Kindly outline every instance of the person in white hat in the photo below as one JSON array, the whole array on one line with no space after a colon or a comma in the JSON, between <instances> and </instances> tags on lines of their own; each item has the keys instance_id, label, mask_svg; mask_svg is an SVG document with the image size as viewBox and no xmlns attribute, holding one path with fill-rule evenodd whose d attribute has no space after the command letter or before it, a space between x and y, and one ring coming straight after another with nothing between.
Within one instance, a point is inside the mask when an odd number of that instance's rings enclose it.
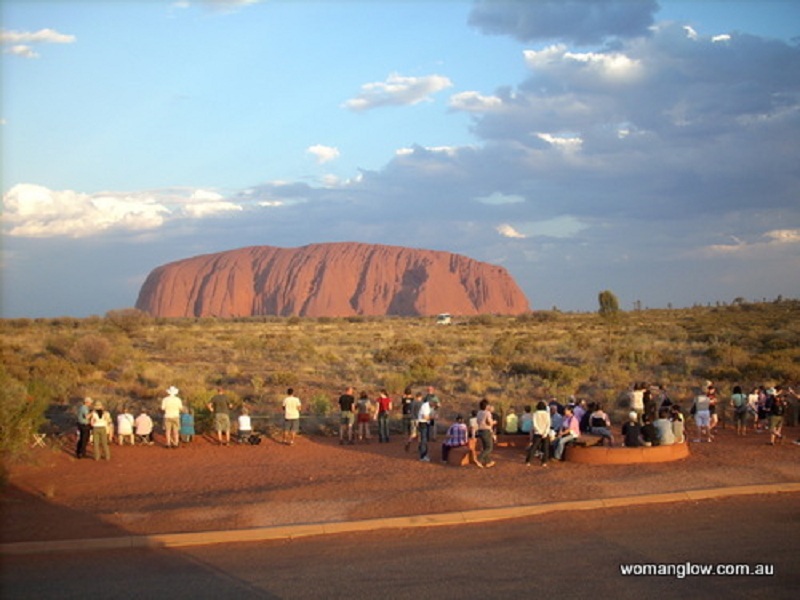
<instances>
[{"instance_id":1,"label":"person in white hat","mask_svg":"<svg viewBox=\"0 0 800 600\"><path fill-rule=\"evenodd\" d=\"M179 448L180 415L184 405L181 398L177 395L179 391L175 386L171 386L167 391L168 396L162 399L161 409L164 414L164 426L166 438L166 448Z\"/></svg>"}]
</instances>

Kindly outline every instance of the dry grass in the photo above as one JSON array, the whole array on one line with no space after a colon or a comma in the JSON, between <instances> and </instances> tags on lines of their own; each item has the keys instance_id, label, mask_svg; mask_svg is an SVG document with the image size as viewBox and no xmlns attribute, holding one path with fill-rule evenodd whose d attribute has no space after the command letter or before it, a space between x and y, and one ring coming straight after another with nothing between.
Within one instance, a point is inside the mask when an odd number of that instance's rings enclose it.
<instances>
[{"instance_id":1,"label":"dry grass","mask_svg":"<svg viewBox=\"0 0 800 600\"><path fill-rule=\"evenodd\" d=\"M605 401L610 408L634 380L665 384L675 400L689 400L694 385L706 378L714 380L724 395L734 385L790 383L800 380L800 301L785 300L778 302L672 310L647 310L620 314L613 323L591 313L534 312L520 317L482 316L457 320L455 325L441 326L426 318L283 318L158 320L116 310L105 318L14 320L1 321L3 377L45 404L65 405L86 394L104 400L114 412L124 405L155 410L168 385L180 387L182 397L196 409L199 425L205 423L205 404L214 386L223 385L257 413L274 414L287 386L295 387L309 406L313 398L316 412L324 412L347 384L373 394L383 386L397 397L405 386L436 385L444 402L446 417L474 406L485 395L502 407L521 406L553 395L564 401L569 395ZM13 413L21 404L18 391L2 398L5 413Z\"/></svg>"}]
</instances>

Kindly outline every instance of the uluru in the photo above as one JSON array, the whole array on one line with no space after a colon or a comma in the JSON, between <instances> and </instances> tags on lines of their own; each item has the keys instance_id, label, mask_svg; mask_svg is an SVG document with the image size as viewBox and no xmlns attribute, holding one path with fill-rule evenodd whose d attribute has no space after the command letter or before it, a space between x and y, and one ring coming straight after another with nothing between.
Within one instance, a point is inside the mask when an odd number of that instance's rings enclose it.
<instances>
[{"instance_id":1,"label":"uluru","mask_svg":"<svg viewBox=\"0 0 800 600\"><path fill-rule=\"evenodd\" d=\"M517 315L530 311L528 300L505 268L447 252L383 245L344 242L314 244L296 248L256 246L187 258L158 267L149 274L140 291L135 307L158 317L240 317L269 315L319 317L373 316L426 316L446 312L458 315L496 314Z\"/></svg>"}]
</instances>

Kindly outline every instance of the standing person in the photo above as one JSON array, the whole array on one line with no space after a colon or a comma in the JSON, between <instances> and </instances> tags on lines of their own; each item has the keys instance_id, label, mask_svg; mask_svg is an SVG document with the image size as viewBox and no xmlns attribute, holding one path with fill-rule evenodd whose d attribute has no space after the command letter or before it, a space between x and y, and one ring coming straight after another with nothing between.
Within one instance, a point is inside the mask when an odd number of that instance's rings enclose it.
<instances>
[{"instance_id":1,"label":"standing person","mask_svg":"<svg viewBox=\"0 0 800 600\"><path fill-rule=\"evenodd\" d=\"M705 436L707 443L712 441L710 426L710 398L702 391L695 397L693 406L691 410L694 415L694 418L697 429L697 438L693 441L701 442Z\"/></svg>"},{"instance_id":2,"label":"standing person","mask_svg":"<svg viewBox=\"0 0 800 600\"><path fill-rule=\"evenodd\" d=\"M769 419L770 445L774 445L777 442L781 444L783 440L782 429L786 408L786 399L782 390L779 386L777 389L771 387L768 391L768 396L772 399L768 403Z\"/></svg>"},{"instance_id":3,"label":"standing person","mask_svg":"<svg viewBox=\"0 0 800 600\"><path fill-rule=\"evenodd\" d=\"M541 466L546 468L549 458L549 437L551 425L550 413L547 404L543 401L539 401L532 417L532 426L530 436L530 442L526 456L525 465L530 467L533 456L538 452L541 454Z\"/></svg>"},{"instance_id":4,"label":"standing person","mask_svg":"<svg viewBox=\"0 0 800 600\"><path fill-rule=\"evenodd\" d=\"M214 415L214 421L217 438L219 445L230 445L230 433L231 429L230 412L232 407L228 397L224 392L223 388L219 387L216 394L213 396L208 404L208 408Z\"/></svg>"},{"instance_id":5,"label":"standing person","mask_svg":"<svg viewBox=\"0 0 800 600\"><path fill-rule=\"evenodd\" d=\"M713 432L719 422L719 417L717 413L717 404L718 402L717 389L711 381L707 381L706 384L707 387L706 394L709 400L709 414L710 418L709 427L709 434L710 440L713 439Z\"/></svg>"},{"instance_id":6,"label":"standing person","mask_svg":"<svg viewBox=\"0 0 800 600\"><path fill-rule=\"evenodd\" d=\"M94 460L100 460L101 456L106 460L110 460L110 453L108 432L112 426L112 421L110 413L104 409L103 405L100 401L96 401L93 406L94 410L90 413L89 422L92 429L94 452Z\"/></svg>"},{"instance_id":7,"label":"standing person","mask_svg":"<svg viewBox=\"0 0 800 600\"><path fill-rule=\"evenodd\" d=\"M572 442L580 437L580 427L578 419L574 415L572 408L568 406L565 410L564 418L562 422L561 428L557 435L553 458L560 462L563 458L563 454L568 443Z\"/></svg>"},{"instance_id":8,"label":"standing person","mask_svg":"<svg viewBox=\"0 0 800 600\"><path fill-rule=\"evenodd\" d=\"M80 459L85 457L91 431L91 427L89 423L89 418L91 411L92 399L89 397L85 397L81 405L78 409L77 415L78 439L76 450L76 458Z\"/></svg>"},{"instance_id":9,"label":"standing person","mask_svg":"<svg viewBox=\"0 0 800 600\"><path fill-rule=\"evenodd\" d=\"M419 433L419 411L423 403L423 398L421 393L417 393L414 398L411 404L411 431L407 439L405 446L406 453L408 452L411 444L414 439L418 439Z\"/></svg>"},{"instance_id":10,"label":"standing person","mask_svg":"<svg viewBox=\"0 0 800 600\"><path fill-rule=\"evenodd\" d=\"M167 391L168 396L162 399L161 409L164 414L164 426L166 438L166 448L179 448L180 415L183 408L183 403L180 397L177 395L179 391L175 386L171 386Z\"/></svg>"},{"instance_id":11,"label":"standing person","mask_svg":"<svg viewBox=\"0 0 800 600\"><path fill-rule=\"evenodd\" d=\"M180 437L183 443L188 443L192 442L195 434L195 427L194 412L192 408L185 406L180 415Z\"/></svg>"},{"instance_id":12,"label":"standing person","mask_svg":"<svg viewBox=\"0 0 800 600\"><path fill-rule=\"evenodd\" d=\"M463 423L463 418L459 413L456 417L455 422L449 427L444 441L442 445L442 462L445 463L447 462L450 450L455 447L468 446L468 432L467 425Z\"/></svg>"},{"instance_id":13,"label":"standing person","mask_svg":"<svg viewBox=\"0 0 800 600\"><path fill-rule=\"evenodd\" d=\"M431 417L429 423L429 431L430 441L436 441L436 423L441 406L441 402L438 396L436 395L434 386L428 386L425 400L431 405Z\"/></svg>"},{"instance_id":14,"label":"standing person","mask_svg":"<svg viewBox=\"0 0 800 600\"><path fill-rule=\"evenodd\" d=\"M640 419L644 411L644 384L634 383L632 391L630 395L630 407L631 411L635 411Z\"/></svg>"},{"instance_id":15,"label":"standing person","mask_svg":"<svg viewBox=\"0 0 800 600\"><path fill-rule=\"evenodd\" d=\"M354 414L353 410L355 403L355 398L353 394L353 387L348 386L343 394L340 396L338 401L340 409L340 446L346 442L353 445L353 434Z\"/></svg>"},{"instance_id":16,"label":"standing person","mask_svg":"<svg viewBox=\"0 0 800 600\"><path fill-rule=\"evenodd\" d=\"M737 385L733 389L731 397L731 407L733 408L735 425L736 425L736 435L746 435L746 420L748 412L748 396L743 393L741 387Z\"/></svg>"},{"instance_id":17,"label":"standing person","mask_svg":"<svg viewBox=\"0 0 800 600\"><path fill-rule=\"evenodd\" d=\"M373 418L373 408L372 403L369 399L366 391L362 391L356 404L357 420L358 440L369 442L371 438L370 429L370 422Z\"/></svg>"},{"instance_id":18,"label":"standing person","mask_svg":"<svg viewBox=\"0 0 800 600\"><path fill-rule=\"evenodd\" d=\"M414 399L411 388L407 387L400 399L402 419L403 434L407 440L406 447L406 451L408 451L412 434L414 416L413 415L413 405Z\"/></svg>"},{"instance_id":19,"label":"standing person","mask_svg":"<svg viewBox=\"0 0 800 600\"><path fill-rule=\"evenodd\" d=\"M299 430L301 403L300 399L294 395L294 388L287 388L287 394L282 403L284 411L284 420L283 443L292 446L294 443L295 437Z\"/></svg>"},{"instance_id":20,"label":"standing person","mask_svg":"<svg viewBox=\"0 0 800 600\"><path fill-rule=\"evenodd\" d=\"M418 448L420 461L426 462L430 462L428 451L428 446L430 430L430 424L432 408L426 397L423 400L418 412L417 420L417 424L419 443Z\"/></svg>"},{"instance_id":21,"label":"standing person","mask_svg":"<svg viewBox=\"0 0 800 600\"><path fill-rule=\"evenodd\" d=\"M117 439L120 446L124 445L125 440L128 439L131 445L135 445L134 432L134 418L127 407L124 407L121 413L117 417Z\"/></svg>"},{"instance_id":22,"label":"standing person","mask_svg":"<svg viewBox=\"0 0 800 600\"><path fill-rule=\"evenodd\" d=\"M390 412L393 408L393 404L386 389L382 389L377 400L379 441L381 443L387 443L390 441L389 430L389 422Z\"/></svg>"},{"instance_id":23,"label":"standing person","mask_svg":"<svg viewBox=\"0 0 800 600\"><path fill-rule=\"evenodd\" d=\"M493 408L488 399L484 398L480 402L477 416L478 436L482 444L482 449L478 457L477 466L481 468L485 467L489 468L494 466L495 462L490 459L494 444L494 428L496 424L492 414Z\"/></svg>"}]
</instances>

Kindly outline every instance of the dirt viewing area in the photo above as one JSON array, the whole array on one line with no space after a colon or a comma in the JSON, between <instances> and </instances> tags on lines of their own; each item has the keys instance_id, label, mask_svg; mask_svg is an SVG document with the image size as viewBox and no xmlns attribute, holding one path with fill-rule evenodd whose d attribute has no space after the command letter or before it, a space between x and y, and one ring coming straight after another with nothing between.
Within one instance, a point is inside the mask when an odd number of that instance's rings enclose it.
<instances>
[{"instance_id":1,"label":"dirt viewing area","mask_svg":"<svg viewBox=\"0 0 800 600\"><path fill-rule=\"evenodd\" d=\"M159 435L154 446L112 446L111 461L73 458L73 447L32 449L29 463L7 465L8 477L2 492L2 539L3 543L204 531L357 520L481 509L750 485L800 482L800 447L792 442L800 437L800 427L784 428L784 444L770 446L766 432L737 437L732 429L719 430L712 443L691 443L691 456L678 462L635 465L591 465L552 462L548 468L526 467L520 448L499 448L494 451L495 468L451 467L439 462L441 437L432 445L432 463L419 462L415 445L406 453L401 435L393 436L389 444L372 442L341 446L337 438L303 434L291 448L267 437L257 446L243 445L219 446L209 437L200 437L178 449L166 449Z\"/></svg>"}]
</instances>

